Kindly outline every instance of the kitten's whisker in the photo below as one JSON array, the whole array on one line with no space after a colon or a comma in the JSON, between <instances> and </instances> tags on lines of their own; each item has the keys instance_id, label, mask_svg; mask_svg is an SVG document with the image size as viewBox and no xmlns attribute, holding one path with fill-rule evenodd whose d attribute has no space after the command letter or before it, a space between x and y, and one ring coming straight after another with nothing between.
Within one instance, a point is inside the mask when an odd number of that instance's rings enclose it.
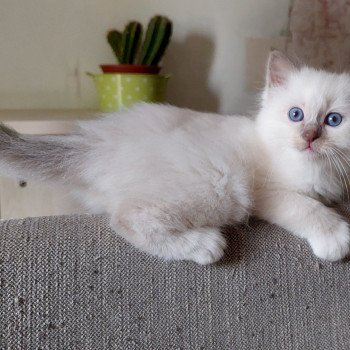
<instances>
[{"instance_id":1,"label":"kitten's whisker","mask_svg":"<svg viewBox=\"0 0 350 350\"><path fill-rule=\"evenodd\" d=\"M347 173L344 166L341 161L341 160L338 155L333 148L333 151L334 161L336 161L338 165L342 175L342 179L344 180L344 185L346 190L347 198L345 199L349 200L350 199L349 194L348 186L349 180Z\"/></svg>"},{"instance_id":2,"label":"kitten's whisker","mask_svg":"<svg viewBox=\"0 0 350 350\"><path fill-rule=\"evenodd\" d=\"M349 167L350 169L350 163L345 154L342 153L339 149L333 148L333 151L335 155L337 155L338 160L340 161L343 166L344 171L348 178ZM345 163L347 164L343 164L343 160ZM345 169L345 166L347 166L347 169Z\"/></svg>"},{"instance_id":3,"label":"kitten's whisker","mask_svg":"<svg viewBox=\"0 0 350 350\"><path fill-rule=\"evenodd\" d=\"M350 169L350 158L343 152L338 148L334 147L333 150L338 153L347 164L349 167Z\"/></svg>"},{"instance_id":4,"label":"kitten's whisker","mask_svg":"<svg viewBox=\"0 0 350 350\"><path fill-rule=\"evenodd\" d=\"M333 180L333 168L328 155L327 151L325 149L325 153L324 153L326 161L328 162L330 169L331 173L331 177ZM323 154L322 155L323 157Z\"/></svg>"},{"instance_id":5,"label":"kitten's whisker","mask_svg":"<svg viewBox=\"0 0 350 350\"><path fill-rule=\"evenodd\" d=\"M341 153L341 151L334 148L334 152L335 151L337 156L336 157L340 163L344 171L344 177L346 177L347 183L348 184L350 183L349 181L349 177L348 172L345 168L344 164L341 161L341 159L343 159L349 167L350 165L349 161L347 160L345 155ZM349 192L348 194L347 201L349 201L350 199Z\"/></svg>"},{"instance_id":6,"label":"kitten's whisker","mask_svg":"<svg viewBox=\"0 0 350 350\"><path fill-rule=\"evenodd\" d=\"M343 184L343 180L341 175L339 171L339 169L333 158L332 159L333 151L332 153L330 149L331 154L330 155L327 153L330 160L332 164L333 164L338 175L338 179L340 183L340 186L343 187L342 184ZM343 188L342 191L342 200L343 198L343 194L344 196L343 192Z\"/></svg>"},{"instance_id":7,"label":"kitten's whisker","mask_svg":"<svg viewBox=\"0 0 350 350\"><path fill-rule=\"evenodd\" d=\"M338 185L342 187L342 181L339 172L337 168L332 160L331 154L328 154L330 153L326 151L327 158L329 161L330 167L331 169L332 179L335 178ZM338 176L333 177L333 172L334 168L335 168L337 175Z\"/></svg>"}]
</instances>

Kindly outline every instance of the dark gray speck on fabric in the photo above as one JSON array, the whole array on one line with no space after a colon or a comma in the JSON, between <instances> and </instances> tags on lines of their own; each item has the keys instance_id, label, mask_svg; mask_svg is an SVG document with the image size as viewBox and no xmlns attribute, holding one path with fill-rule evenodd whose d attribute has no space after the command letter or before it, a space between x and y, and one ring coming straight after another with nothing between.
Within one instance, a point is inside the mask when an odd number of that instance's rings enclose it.
<instances>
[{"instance_id":1,"label":"dark gray speck on fabric","mask_svg":"<svg viewBox=\"0 0 350 350\"><path fill-rule=\"evenodd\" d=\"M251 220L248 225L224 229L230 245L222 262L209 266L200 266L190 262L165 262L136 250L116 235L108 226L108 220L103 216L70 216L33 218L0 222L0 349L27 350L81 349L86 350L177 349L227 350L282 349L290 350L333 349L350 349L350 262L326 263L315 258L306 243L277 227L258 220Z\"/></svg>"}]
</instances>

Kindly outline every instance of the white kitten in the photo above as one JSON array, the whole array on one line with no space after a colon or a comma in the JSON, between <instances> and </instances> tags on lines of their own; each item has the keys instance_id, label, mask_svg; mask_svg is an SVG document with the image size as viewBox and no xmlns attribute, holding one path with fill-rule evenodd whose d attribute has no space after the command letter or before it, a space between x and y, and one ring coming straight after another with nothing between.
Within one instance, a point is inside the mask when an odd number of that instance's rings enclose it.
<instances>
[{"instance_id":1,"label":"white kitten","mask_svg":"<svg viewBox=\"0 0 350 350\"><path fill-rule=\"evenodd\" d=\"M328 207L331 203L349 199L349 183L348 179L350 160L350 78L348 74L334 74L305 67L298 69L281 53L275 51L271 53L268 65L267 80L261 109L256 122L257 131L265 147L269 165L263 171L260 178L267 177L265 185L261 182L254 195L256 215L279 225L308 240L315 254L321 258L331 260L342 259L349 251L349 226L332 208Z\"/></svg>"},{"instance_id":2,"label":"white kitten","mask_svg":"<svg viewBox=\"0 0 350 350\"><path fill-rule=\"evenodd\" d=\"M60 180L73 185L75 193L92 212L107 212L111 219L111 225L117 233L140 249L166 259L187 259L203 264L214 262L222 257L226 243L218 228L222 225L240 222L248 216L251 207L254 170L255 143L254 122L244 117L229 118L217 115L199 113L174 107L148 104L140 104L125 112L95 121L81 122L77 132L69 136L33 137L18 135L3 126L0 135L0 166L8 173L26 178L40 178L46 180Z\"/></svg>"},{"instance_id":3,"label":"white kitten","mask_svg":"<svg viewBox=\"0 0 350 350\"><path fill-rule=\"evenodd\" d=\"M140 249L166 259L183 259L205 264L216 261L222 257L226 242L219 230L220 226L241 222L253 211L257 216L278 224L308 240L317 256L334 261L345 256L349 249L349 229L345 221L332 209L321 202L341 201L347 181L350 146L347 140L350 106L346 91L350 84L350 76L332 74L305 68L297 69L280 52L272 52L268 64L267 82L263 97L262 107L256 122L244 117L232 117L201 113L169 106L140 104L127 111L98 120L80 123L76 132L65 136L39 137L21 136L2 125L0 133L0 167L4 173L21 177L63 182L72 186L75 193L91 211L109 213L114 230ZM337 123L343 117L339 126L324 125L325 116L332 125Z\"/></svg>"}]
</instances>

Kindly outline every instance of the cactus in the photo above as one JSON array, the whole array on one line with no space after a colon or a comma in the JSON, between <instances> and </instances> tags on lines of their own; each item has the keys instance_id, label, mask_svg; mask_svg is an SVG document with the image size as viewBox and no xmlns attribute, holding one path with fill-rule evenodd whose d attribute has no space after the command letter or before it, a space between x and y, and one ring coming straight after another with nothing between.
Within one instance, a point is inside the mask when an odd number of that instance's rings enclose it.
<instances>
[{"instance_id":1,"label":"cactus","mask_svg":"<svg viewBox=\"0 0 350 350\"><path fill-rule=\"evenodd\" d=\"M126 26L122 36L122 63L132 64L138 51L141 42L142 32L142 25L137 22L131 22Z\"/></svg>"},{"instance_id":2,"label":"cactus","mask_svg":"<svg viewBox=\"0 0 350 350\"><path fill-rule=\"evenodd\" d=\"M138 58L138 64L151 65L157 65L162 57L169 42L172 32L172 22L165 17L161 16L154 16L150 21L147 29L146 36L141 52Z\"/></svg>"},{"instance_id":3,"label":"cactus","mask_svg":"<svg viewBox=\"0 0 350 350\"><path fill-rule=\"evenodd\" d=\"M126 26L122 34L116 30L112 30L107 33L107 38L108 42L112 48L120 64L132 64L134 61L140 45L142 36L142 25L137 22L129 22Z\"/></svg>"},{"instance_id":4,"label":"cactus","mask_svg":"<svg viewBox=\"0 0 350 350\"><path fill-rule=\"evenodd\" d=\"M141 49L142 29L142 25L135 21L128 23L122 33L116 30L110 30L107 34L107 40L116 56L119 64L126 64L157 65L161 59L169 43L172 32L172 22L167 18L163 16L155 16L149 22L144 42Z\"/></svg>"},{"instance_id":5,"label":"cactus","mask_svg":"<svg viewBox=\"0 0 350 350\"><path fill-rule=\"evenodd\" d=\"M122 48L121 43L122 39L122 35L119 31L115 30L110 30L107 34L107 40L113 51L119 62L122 60Z\"/></svg>"}]
</instances>

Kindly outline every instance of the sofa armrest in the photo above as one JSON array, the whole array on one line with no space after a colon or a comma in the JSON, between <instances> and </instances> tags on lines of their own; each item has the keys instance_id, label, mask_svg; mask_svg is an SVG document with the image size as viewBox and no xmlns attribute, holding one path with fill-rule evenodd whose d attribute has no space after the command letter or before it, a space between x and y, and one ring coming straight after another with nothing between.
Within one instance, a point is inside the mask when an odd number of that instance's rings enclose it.
<instances>
[{"instance_id":1,"label":"sofa armrest","mask_svg":"<svg viewBox=\"0 0 350 350\"><path fill-rule=\"evenodd\" d=\"M253 219L247 225L225 229L229 244L225 258L219 263L209 266L200 266L190 262L165 262L136 250L116 235L109 227L107 217L82 215L36 218L0 222L0 349L9 349L191 349L350 349L350 262L328 263L316 259L305 242L272 225Z\"/></svg>"}]
</instances>

